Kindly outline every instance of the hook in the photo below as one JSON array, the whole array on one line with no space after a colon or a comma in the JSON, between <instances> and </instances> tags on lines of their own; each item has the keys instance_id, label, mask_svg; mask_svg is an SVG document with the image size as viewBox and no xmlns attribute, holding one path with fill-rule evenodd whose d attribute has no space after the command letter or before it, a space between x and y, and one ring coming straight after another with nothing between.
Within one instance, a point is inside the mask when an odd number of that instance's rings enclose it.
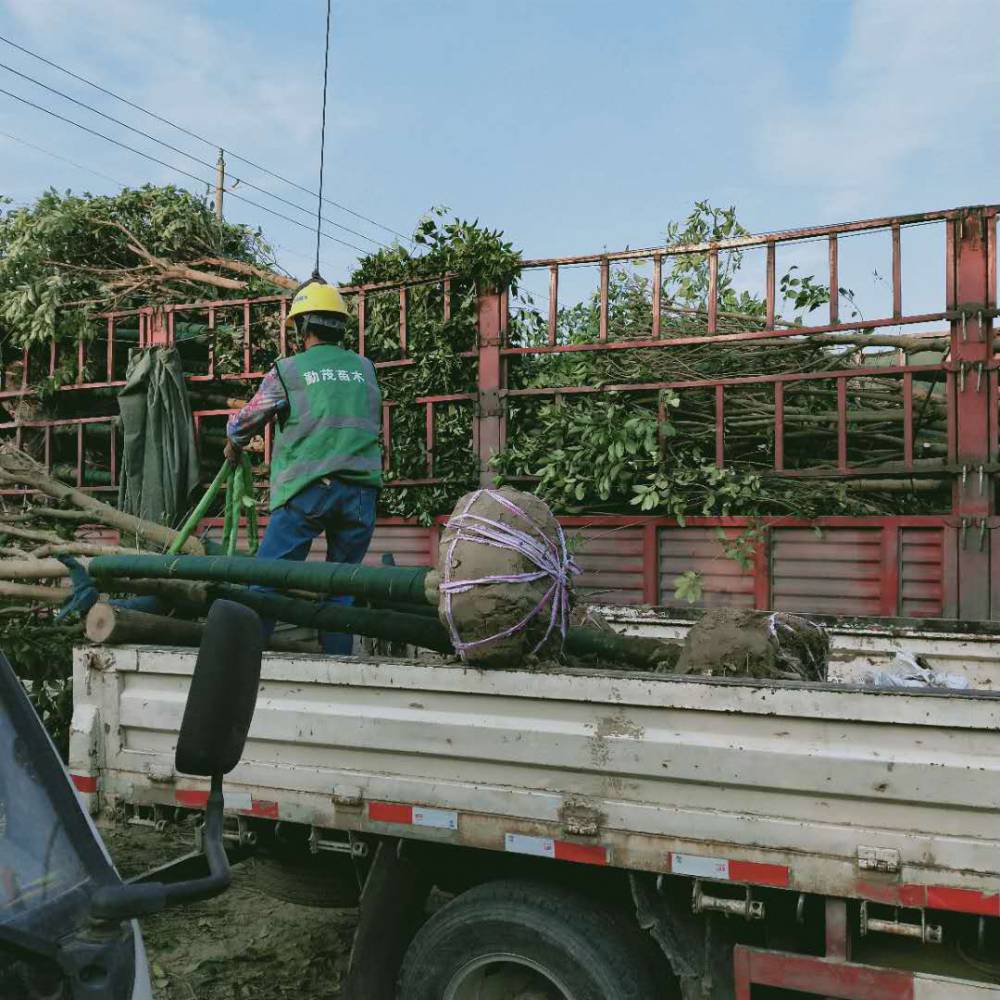
<instances>
[{"instance_id":1,"label":"hook","mask_svg":"<svg viewBox=\"0 0 1000 1000\"><path fill-rule=\"evenodd\" d=\"M960 546L962 550L966 550L967 532L969 525L969 519L965 517L962 517L960 523L961 527L960 532Z\"/></svg>"},{"instance_id":2,"label":"hook","mask_svg":"<svg viewBox=\"0 0 1000 1000\"><path fill-rule=\"evenodd\" d=\"M984 362L981 361L976 364L977 374L977 378L976 389L977 393L981 391L984 371Z\"/></svg>"},{"instance_id":3,"label":"hook","mask_svg":"<svg viewBox=\"0 0 1000 1000\"><path fill-rule=\"evenodd\" d=\"M959 391L964 393L965 387L965 377L966 363L962 361L959 368Z\"/></svg>"},{"instance_id":4,"label":"hook","mask_svg":"<svg viewBox=\"0 0 1000 1000\"><path fill-rule=\"evenodd\" d=\"M963 464L961 467L961 483L963 488L965 487L967 479L969 469L968 465Z\"/></svg>"},{"instance_id":5,"label":"hook","mask_svg":"<svg viewBox=\"0 0 1000 1000\"><path fill-rule=\"evenodd\" d=\"M978 550L981 552L984 548L986 532L987 532L987 517L982 517L980 523Z\"/></svg>"},{"instance_id":6,"label":"hook","mask_svg":"<svg viewBox=\"0 0 1000 1000\"><path fill-rule=\"evenodd\" d=\"M984 465L980 464L978 468L979 482L979 494L983 495L984 491L985 481L985 469Z\"/></svg>"},{"instance_id":7,"label":"hook","mask_svg":"<svg viewBox=\"0 0 1000 1000\"><path fill-rule=\"evenodd\" d=\"M962 339L963 342L967 341L967 318L966 313L963 309L961 315Z\"/></svg>"}]
</instances>

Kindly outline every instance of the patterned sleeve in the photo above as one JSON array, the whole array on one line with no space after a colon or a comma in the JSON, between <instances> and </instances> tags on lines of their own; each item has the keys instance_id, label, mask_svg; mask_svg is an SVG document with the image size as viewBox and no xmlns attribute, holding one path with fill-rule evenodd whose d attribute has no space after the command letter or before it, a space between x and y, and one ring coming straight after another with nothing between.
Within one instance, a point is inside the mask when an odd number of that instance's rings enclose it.
<instances>
[{"instance_id":1,"label":"patterned sleeve","mask_svg":"<svg viewBox=\"0 0 1000 1000\"><path fill-rule=\"evenodd\" d=\"M284 387L276 369L272 368L264 377L254 397L237 413L230 417L226 428L229 439L240 448L246 447L254 436L262 431L266 424L277 415L288 408L288 400Z\"/></svg>"}]
</instances>

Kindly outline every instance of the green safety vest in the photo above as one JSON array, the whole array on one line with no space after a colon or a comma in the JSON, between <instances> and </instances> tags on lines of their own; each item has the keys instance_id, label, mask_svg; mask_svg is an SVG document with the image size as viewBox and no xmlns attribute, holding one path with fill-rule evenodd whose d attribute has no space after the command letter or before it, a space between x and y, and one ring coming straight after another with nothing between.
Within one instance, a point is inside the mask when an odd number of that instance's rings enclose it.
<instances>
[{"instance_id":1,"label":"green safety vest","mask_svg":"<svg viewBox=\"0 0 1000 1000\"><path fill-rule=\"evenodd\" d=\"M276 368L289 400L289 410L277 428L272 452L270 507L272 511L283 505L317 479L331 475L348 482L373 486L381 485L382 462L380 440L381 397L374 366L370 360L341 347L322 344L278 361Z\"/></svg>"}]
</instances>

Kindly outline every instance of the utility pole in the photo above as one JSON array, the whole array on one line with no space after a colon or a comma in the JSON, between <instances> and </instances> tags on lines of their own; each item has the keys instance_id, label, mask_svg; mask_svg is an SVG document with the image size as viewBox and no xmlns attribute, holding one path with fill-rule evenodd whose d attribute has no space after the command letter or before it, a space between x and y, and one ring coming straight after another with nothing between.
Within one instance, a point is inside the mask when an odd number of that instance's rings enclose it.
<instances>
[{"instance_id":1,"label":"utility pole","mask_svg":"<svg viewBox=\"0 0 1000 1000\"><path fill-rule=\"evenodd\" d=\"M225 168L224 151L220 147L217 163L217 168L215 198L215 212L217 220L221 222L223 217L223 200L225 180Z\"/></svg>"}]
</instances>

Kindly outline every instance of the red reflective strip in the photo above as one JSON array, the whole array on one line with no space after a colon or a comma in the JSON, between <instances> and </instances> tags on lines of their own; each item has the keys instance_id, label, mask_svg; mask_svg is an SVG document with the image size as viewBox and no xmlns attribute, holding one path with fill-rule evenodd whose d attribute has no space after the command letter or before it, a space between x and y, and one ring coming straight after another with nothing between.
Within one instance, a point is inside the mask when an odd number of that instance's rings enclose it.
<instances>
[{"instance_id":1,"label":"red reflective strip","mask_svg":"<svg viewBox=\"0 0 1000 1000\"><path fill-rule=\"evenodd\" d=\"M180 805L192 808L206 808L209 794L206 790L188 789L177 789L175 792L175 799Z\"/></svg>"},{"instance_id":2,"label":"red reflective strip","mask_svg":"<svg viewBox=\"0 0 1000 1000\"><path fill-rule=\"evenodd\" d=\"M597 865L608 865L608 851L606 847L599 845L584 845L559 841L554 841L554 859L579 863Z\"/></svg>"},{"instance_id":3,"label":"red reflective strip","mask_svg":"<svg viewBox=\"0 0 1000 1000\"><path fill-rule=\"evenodd\" d=\"M370 802L368 806L368 816L369 820L389 823L412 824L412 806L388 803Z\"/></svg>"},{"instance_id":4,"label":"red reflective strip","mask_svg":"<svg viewBox=\"0 0 1000 1000\"><path fill-rule=\"evenodd\" d=\"M252 807L248 810L243 810L244 813L262 818L275 819L279 818L278 802L252 799Z\"/></svg>"},{"instance_id":5,"label":"red reflective strip","mask_svg":"<svg viewBox=\"0 0 1000 1000\"><path fill-rule=\"evenodd\" d=\"M888 885L878 883L858 882L857 891L861 897L889 905L920 909L929 908L991 916L1000 916L1000 893L988 894L975 890L947 887L910 884Z\"/></svg>"},{"instance_id":6,"label":"red reflective strip","mask_svg":"<svg viewBox=\"0 0 1000 1000\"><path fill-rule=\"evenodd\" d=\"M729 881L743 882L781 887L787 887L789 883L789 870L787 866L771 864L729 860Z\"/></svg>"},{"instance_id":7,"label":"red reflective strip","mask_svg":"<svg viewBox=\"0 0 1000 1000\"><path fill-rule=\"evenodd\" d=\"M96 776L89 776L73 774L70 777L77 790L82 793L93 793L97 791L97 780Z\"/></svg>"},{"instance_id":8,"label":"red reflective strip","mask_svg":"<svg viewBox=\"0 0 1000 1000\"><path fill-rule=\"evenodd\" d=\"M926 891L926 904L929 908L949 910L988 916L1000 916L1000 894L996 893L988 895L979 891L966 889L929 886Z\"/></svg>"}]
</instances>

